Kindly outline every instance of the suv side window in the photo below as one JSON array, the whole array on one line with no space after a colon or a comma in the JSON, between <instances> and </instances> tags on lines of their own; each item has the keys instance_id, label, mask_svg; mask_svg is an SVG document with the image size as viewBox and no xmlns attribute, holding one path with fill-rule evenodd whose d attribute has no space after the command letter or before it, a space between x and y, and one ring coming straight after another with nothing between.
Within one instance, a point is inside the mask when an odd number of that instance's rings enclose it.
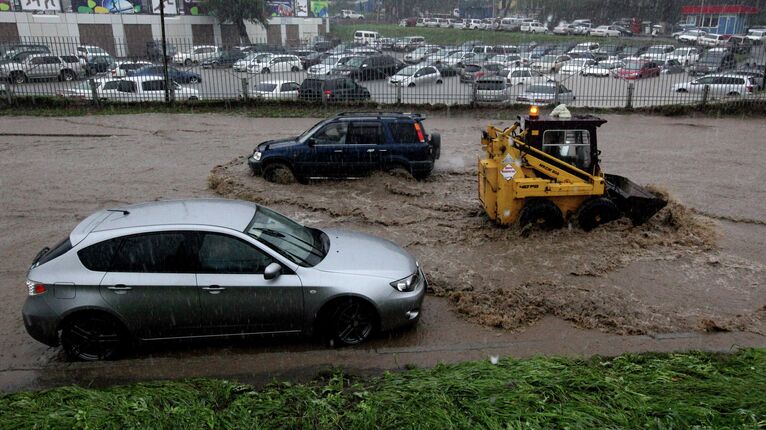
<instances>
[{"instance_id":1,"label":"suv side window","mask_svg":"<svg viewBox=\"0 0 766 430\"><path fill-rule=\"evenodd\" d=\"M114 272L145 273L194 273L195 269L192 256L193 245L191 235L183 232L164 232L143 234L125 237L114 259L111 269Z\"/></svg>"},{"instance_id":2,"label":"suv side window","mask_svg":"<svg viewBox=\"0 0 766 430\"><path fill-rule=\"evenodd\" d=\"M398 144L415 143L419 141L418 139L417 132L413 123L409 122L392 122L388 123L390 132L391 132L393 143Z\"/></svg>"},{"instance_id":3,"label":"suv side window","mask_svg":"<svg viewBox=\"0 0 766 430\"><path fill-rule=\"evenodd\" d=\"M153 81L146 81L142 82L142 89L145 91L164 91L165 87L164 82L163 80L155 80Z\"/></svg>"},{"instance_id":4,"label":"suv side window","mask_svg":"<svg viewBox=\"0 0 766 430\"><path fill-rule=\"evenodd\" d=\"M315 139L317 144L345 144L348 124L345 122L335 122L326 125L318 131L311 137Z\"/></svg>"},{"instance_id":5,"label":"suv side window","mask_svg":"<svg viewBox=\"0 0 766 430\"><path fill-rule=\"evenodd\" d=\"M368 145L373 144L377 145L385 143L385 137L383 134L382 125L378 122L356 122L351 124L346 141L347 144L366 144Z\"/></svg>"},{"instance_id":6,"label":"suv side window","mask_svg":"<svg viewBox=\"0 0 766 430\"><path fill-rule=\"evenodd\" d=\"M79 251L78 256L81 262L88 270L100 272L105 272L109 271L114 257L123 239L121 236L120 238L109 239L89 246Z\"/></svg>"},{"instance_id":7,"label":"suv side window","mask_svg":"<svg viewBox=\"0 0 766 430\"><path fill-rule=\"evenodd\" d=\"M262 274L267 266L275 260L255 247L239 239L222 234L210 233L205 233L202 239L198 253L199 267L199 273L240 274Z\"/></svg>"}]
</instances>

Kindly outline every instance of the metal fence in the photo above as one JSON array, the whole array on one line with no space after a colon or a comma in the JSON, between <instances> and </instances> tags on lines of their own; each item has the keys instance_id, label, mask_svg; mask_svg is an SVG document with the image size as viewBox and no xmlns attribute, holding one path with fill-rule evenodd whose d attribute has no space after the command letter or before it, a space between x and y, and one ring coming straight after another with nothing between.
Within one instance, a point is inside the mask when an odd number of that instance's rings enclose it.
<instances>
[{"instance_id":1,"label":"metal fence","mask_svg":"<svg viewBox=\"0 0 766 430\"><path fill-rule=\"evenodd\" d=\"M493 59L467 60L458 64L437 64L440 73L429 79L413 80L416 69L406 69L413 74L402 85L392 84L390 76L374 73L366 79L355 79L351 82L330 65L330 60L306 47L276 47L257 42L250 47L219 47L193 44L190 40L168 40L167 59L170 84L164 84L162 45L156 41L110 41L102 47L82 46L75 40L63 38L33 38L22 40L19 44L0 46L4 59L0 67L2 100L12 103L14 98L28 96L48 96L85 100L97 103L104 101L129 102L170 100L177 101L254 99L281 100L300 100L319 103L369 101L381 104L438 104L455 105L533 103L537 104L564 103L577 107L618 108L710 103L722 101L734 103L752 100L766 100L766 93L763 88L766 57L763 45L754 46L750 52L732 53L736 63L727 65L726 73L743 79L702 79L705 74L693 75L694 58L680 66L636 79L619 78L614 69L602 76L566 63L536 68L538 60L512 62L504 65L502 79L492 79ZM382 54L403 62L409 52L383 50ZM350 57L367 55L358 49L349 52L336 47L338 53ZM530 65L535 76L514 76L513 71L526 70ZM254 62L251 58L266 51L271 52ZM310 67L314 61L329 63L319 67ZM334 82L318 83L317 78ZM646 41L648 46L658 41ZM539 93L540 86L547 92Z\"/></svg>"}]
</instances>

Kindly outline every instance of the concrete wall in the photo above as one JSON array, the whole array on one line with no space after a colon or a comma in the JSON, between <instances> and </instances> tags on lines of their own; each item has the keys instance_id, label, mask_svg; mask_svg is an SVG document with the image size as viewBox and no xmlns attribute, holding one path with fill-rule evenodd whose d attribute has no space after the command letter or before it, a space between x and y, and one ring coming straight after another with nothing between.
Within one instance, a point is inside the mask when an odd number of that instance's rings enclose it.
<instances>
[{"instance_id":1,"label":"concrete wall","mask_svg":"<svg viewBox=\"0 0 766 430\"><path fill-rule=\"evenodd\" d=\"M160 16L156 15L140 14L115 14L105 15L93 14L61 13L54 15L34 14L26 12L1 12L0 23L16 23L19 37L23 40L27 38L58 38L62 41L79 42L79 24L110 24L112 28L112 37L116 40L117 56L124 56L124 24L151 24L152 38L159 40L161 36ZM166 38L170 39L192 44L192 24L212 24L216 44L222 44L220 25L215 18L206 16L175 15L165 17ZM329 22L320 18L279 17L270 19L269 24L281 26L282 42L287 40L286 25L298 24L300 38L307 41L319 34L319 24L329 31ZM253 43L266 43L266 30L263 26L247 23L248 35Z\"/></svg>"}]
</instances>

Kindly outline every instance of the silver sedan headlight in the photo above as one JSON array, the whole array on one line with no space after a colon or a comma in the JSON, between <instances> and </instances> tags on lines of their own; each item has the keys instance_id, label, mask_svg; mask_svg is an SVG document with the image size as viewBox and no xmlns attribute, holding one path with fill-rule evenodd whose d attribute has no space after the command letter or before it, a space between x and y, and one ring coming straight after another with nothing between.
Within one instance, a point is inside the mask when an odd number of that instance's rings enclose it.
<instances>
[{"instance_id":1,"label":"silver sedan headlight","mask_svg":"<svg viewBox=\"0 0 766 430\"><path fill-rule=\"evenodd\" d=\"M419 270L407 277L390 283L390 285L396 289L401 292L410 292L414 290L420 281L420 272Z\"/></svg>"},{"instance_id":2,"label":"silver sedan headlight","mask_svg":"<svg viewBox=\"0 0 766 430\"><path fill-rule=\"evenodd\" d=\"M256 161L260 161L262 154L261 152L256 150L257 151L254 151L252 158Z\"/></svg>"}]
</instances>

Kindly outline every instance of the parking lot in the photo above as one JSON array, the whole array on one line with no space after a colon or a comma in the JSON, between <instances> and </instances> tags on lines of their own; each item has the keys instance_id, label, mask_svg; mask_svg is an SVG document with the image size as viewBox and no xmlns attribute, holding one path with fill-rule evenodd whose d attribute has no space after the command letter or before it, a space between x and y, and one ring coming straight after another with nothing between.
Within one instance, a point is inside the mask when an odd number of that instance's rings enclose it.
<instances>
[{"instance_id":1,"label":"parking lot","mask_svg":"<svg viewBox=\"0 0 766 430\"><path fill-rule=\"evenodd\" d=\"M442 156L431 179L421 182L381 175L354 181L277 185L249 176L243 159L259 141L295 135L315 123L316 119L255 119L226 115L139 115L67 118L7 117L0 126L0 197L4 205L0 217L0 283L4 284L0 323L5 334L0 343L0 385L8 389L39 387L71 382L103 384L133 380L195 376L237 376L242 379L264 381L279 375L306 375L324 367L339 365L360 370L392 369L499 355L529 356L542 353L575 355L696 348L724 351L736 346L766 346L765 281L764 186L762 137L766 130L762 121L609 115L599 138L605 170L665 189L679 202L640 229L619 222L589 234L573 229L521 238L517 230L496 228L483 216L476 195L476 168L482 119L440 116L425 121L429 131L442 133ZM57 242L80 220L97 209L150 200L214 196L255 200L309 225L357 230L388 238L418 256L434 287L425 302L423 319L417 327L349 349L332 349L301 337L157 345L142 349L120 362L64 364L60 350L37 343L25 332L19 311L26 295L24 282L27 266L39 249Z\"/></svg>"},{"instance_id":2,"label":"parking lot","mask_svg":"<svg viewBox=\"0 0 766 430\"><path fill-rule=\"evenodd\" d=\"M631 106L636 107L658 106L673 104L693 104L703 102L704 97L701 91L694 93L678 93L673 90L673 85L690 81L697 78L685 73L662 74L658 77L630 81L608 77L581 76L577 74L549 73L547 79L559 82L571 90L576 98L571 105L578 107L610 108ZM370 91L372 101L382 104L393 104L399 102L409 104L439 104L456 105L473 103L476 99L474 84L460 82L457 76L443 77L443 84L432 84L410 88L391 85L387 80L380 79L359 82ZM206 100L237 99L243 96L243 78L250 94L259 82L272 81L293 81L299 84L307 77L306 71L257 74L237 72L230 68L206 69L199 66L175 66L182 70L200 73L202 83L182 85L199 91L199 99ZM13 92L18 95L57 95L69 88L86 85L83 81L64 82L48 81L12 85ZM516 97L524 92L524 85L509 87L505 103L516 103ZM757 90L753 93L737 97L723 97L730 101L745 99L766 99L766 92ZM763 46L759 46L751 54L753 58L764 58ZM400 52L387 52L401 60L405 54ZM705 101L712 101L719 97L711 95ZM157 94L157 101L163 100L163 94ZM628 87L634 85L632 92Z\"/></svg>"}]
</instances>

